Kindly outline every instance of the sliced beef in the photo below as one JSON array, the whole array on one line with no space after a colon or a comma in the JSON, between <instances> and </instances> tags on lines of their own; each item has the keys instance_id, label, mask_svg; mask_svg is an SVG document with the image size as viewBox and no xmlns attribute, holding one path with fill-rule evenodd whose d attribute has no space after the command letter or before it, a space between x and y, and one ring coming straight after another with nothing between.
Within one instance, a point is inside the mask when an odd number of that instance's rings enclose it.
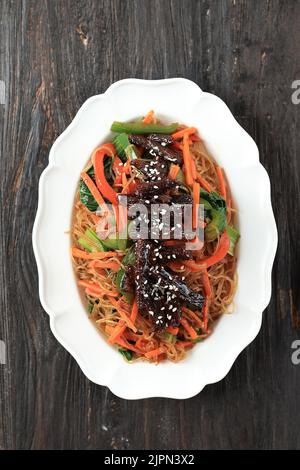
<instances>
[{"instance_id":1,"label":"sliced beef","mask_svg":"<svg viewBox=\"0 0 300 470\"><path fill-rule=\"evenodd\" d=\"M131 165L137 168L141 172L143 173L145 180L155 181L157 180L161 180L166 177L169 171L169 165L163 158L157 157L153 160L148 160L138 159L131 161Z\"/></svg>"},{"instance_id":2,"label":"sliced beef","mask_svg":"<svg viewBox=\"0 0 300 470\"><path fill-rule=\"evenodd\" d=\"M145 149L150 151L149 152L153 157L158 156L163 158L173 163L182 164L182 155L176 150L172 148L162 145L158 142L156 142L143 135L135 134L128 134L128 138L131 143L141 147Z\"/></svg>"},{"instance_id":3,"label":"sliced beef","mask_svg":"<svg viewBox=\"0 0 300 470\"><path fill-rule=\"evenodd\" d=\"M162 144L162 146L166 146L170 145L174 143L174 139L173 139L172 135L164 134L157 134L153 133L148 136L148 138L150 141Z\"/></svg>"}]
</instances>

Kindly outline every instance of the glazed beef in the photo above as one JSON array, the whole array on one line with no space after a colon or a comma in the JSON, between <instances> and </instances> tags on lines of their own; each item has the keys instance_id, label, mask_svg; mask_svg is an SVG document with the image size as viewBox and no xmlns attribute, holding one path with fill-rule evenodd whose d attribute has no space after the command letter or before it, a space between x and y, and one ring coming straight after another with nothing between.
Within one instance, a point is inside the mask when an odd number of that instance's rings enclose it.
<instances>
[{"instance_id":1,"label":"glazed beef","mask_svg":"<svg viewBox=\"0 0 300 470\"><path fill-rule=\"evenodd\" d=\"M150 155L154 157L157 156L161 157L170 162L178 164L182 164L182 156L179 152L174 149L162 144L157 141L151 140L147 137L143 135L135 134L128 134L128 138L131 143L143 148L146 150L149 150Z\"/></svg>"}]
</instances>

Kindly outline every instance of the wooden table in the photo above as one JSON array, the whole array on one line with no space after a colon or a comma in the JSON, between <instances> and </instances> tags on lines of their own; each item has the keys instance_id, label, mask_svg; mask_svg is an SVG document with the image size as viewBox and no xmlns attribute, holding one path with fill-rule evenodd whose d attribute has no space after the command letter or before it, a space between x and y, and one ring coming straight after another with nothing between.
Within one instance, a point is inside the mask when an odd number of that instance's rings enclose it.
<instances>
[{"instance_id":1,"label":"wooden table","mask_svg":"<svg viewBox=\"0 0 300 470\"><path fill-rule=\"evenodd\" d=\"M6 104L0 104L1 255L0 279L1 289L0 338L7 343L7 365L0 365L0 447L6 449L119 449L300 448L300 365L292 365L292 341L300 338L299 324L300 206L300 106L291 102L293 80L300 80L300 2L272 0L224 1L164 0L64 1L0 0L0 78L6 89ZM103 92L114 81L127 77L155 79L178 76L191 78L205 90L217 94L226 102L237 119L258 144L261 160L271 178L273 206L279 229L279 246L274 267L272 300L264 315L262 328L257 338L238 358L227 377L220 383L206 387L200 395L185 401L158 399L127 401L117 398L107 389L93 384L86 379L73 359L54 338L50 331L48 317L39 304L37 271L31 245L31 233L37 205L37 192L39 176L47 164L49 150L54 140L70 123L78 109L88 97Z\"/></svg>"}]
</instances>

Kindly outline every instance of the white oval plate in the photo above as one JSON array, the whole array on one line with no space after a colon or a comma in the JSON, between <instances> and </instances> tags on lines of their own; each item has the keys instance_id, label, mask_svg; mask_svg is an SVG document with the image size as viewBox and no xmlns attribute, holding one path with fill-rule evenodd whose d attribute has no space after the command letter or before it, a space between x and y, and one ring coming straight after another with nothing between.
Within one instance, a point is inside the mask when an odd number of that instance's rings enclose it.
<instances>
[{"instance_id":1,"label":"white oval plate","mask_svg":"<svg viewBox=\"0 0 300 470\"><path fill-rule=\"evenodd\" d=\"M271 205L269 177L259 161L258 149L251 137L238 124L223 101L214 95L204 92L193 82L180 78L153 81L128 79L114 83L104 94L92 97L85 102L70 125L54 143L49 156L49 164L41 176L39 186L39 204L33 230L33 244L39 275L39 293L42 306L49 315L51 330L60 343L71 353L86 376L95 383L108 386L113 393L122 398L137 399L157 396L181 399L191 397L198 393L208 384L219 381L227 374L238 355L258 334L261 324L263 311L269 302L271 293L271 271L277 245L277 232ZM167 362L156 365L143 362L127 364L116 350L108 345L89 319L78 291L70 257L70 235L65 232L70 229L73 204L80 173L94 148L108 138L111 123L115 120L125 121L145 114L150 109L154 109L161 119L172 122L176 121L197 127L209 150L226 171L238 211L241 235L238 258L238 288L234 299L235 307L234 313L222 316L211 336L188 353L187 358L178 364Z\"/></svg>"}]
</instances>

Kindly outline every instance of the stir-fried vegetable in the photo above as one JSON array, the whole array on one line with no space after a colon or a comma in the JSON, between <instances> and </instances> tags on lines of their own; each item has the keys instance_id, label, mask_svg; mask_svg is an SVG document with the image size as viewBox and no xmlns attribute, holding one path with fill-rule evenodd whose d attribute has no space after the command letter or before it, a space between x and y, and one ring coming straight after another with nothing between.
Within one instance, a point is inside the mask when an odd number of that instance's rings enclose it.
<instances>
[{"instance_id":1,"label":"stir-fried vegetable","mask_svg":"<svg viewBox=\"0 0 300 470\"><path fill-rule=\"evenodd\" d=\"M131 361L133 357L133 352L127 349L123 348L119 348L118 350L127 361Z\"/></svg>"},{"instance_id":2,"label":"stir-fried vegetable","mask_svg":"<svg viewBox=\"0 0 300 470\"><path fill-rule=\"evenodd\" d=\"M229 255L234 256L234 250L235 246L238 241L240 237L240 234L238 230L231 225L228 225L227 228L227 232L229 236L230 240L230 246L228 252Z\"/></svg>"},{"instance_id":3,"label":"stir-fried vegetable","mask_svg":"<svg viewBox=\"0 0 300 470\"><path fill-rule=\"evenodd\" d=\"M141 121L131 122L122 122L114 121L111 127L111 131L113 132L131 134L149 134L153 133L170 134L174 133L178 127L178 123L174 123L169 125L156 124L152 123L148 124Z\"/></svg>"},{"instance_id":4,"label":"stir-fried vegetable","mask_svg":"<svg viewBox=\"0 0 300 470\"><path fill-rule=\"evenodd\" d=\"M97 210L98 204L96 200L87 186L83 180L81 178L79 188L80 200L91 212L95 212ZM87 173L90 178L94 181L94 170L92 166L86 173Z\"/></svg>"}]
</instances>

